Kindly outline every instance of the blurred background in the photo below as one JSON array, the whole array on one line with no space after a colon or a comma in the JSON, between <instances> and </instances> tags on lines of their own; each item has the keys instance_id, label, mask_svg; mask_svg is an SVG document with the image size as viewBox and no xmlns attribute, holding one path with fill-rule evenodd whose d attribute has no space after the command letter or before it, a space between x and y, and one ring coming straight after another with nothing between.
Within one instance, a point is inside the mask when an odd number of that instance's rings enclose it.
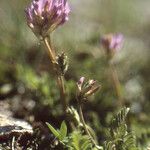
<instances>
[{"instance_id":1,"label":"blurred background","mask_svg":"<svg viewBox=\"0 0 150 150\"><path fill-rule=\"evenodd\" d=\"M112 114L116 111L117 101L113 86L108 76L108 68L105 62L105 54L100 44L100 37L108 33L121 33L125 36L125 41L122 49L117 53L113 59L114 64L115 64L122 87L123 95L127 106L131 108L129 120L130 127L136 134L138 138L138 144L143 146L143 150L150 142L149 138L150 136L150 62L150 8L150 0L93 0L70 0L71 12L69 21L64 25L52 33L52 40L53 46L60 54L62 50L69 56L69 69L65 77L69 103L76 108L75 92L76 90L76 81L82 76L98 80L102 87L100 91L85 104L84 111L86 120L96 132L99 141L105 140L106 135L105 130ZM62 110L60 109L59 96L51 71L48 55L41 42L33 34L26 24L24 9L31 2L27 0L22 1L18 0L0 0L0 87L0 94L1 106L4 101L8 104L7 109L12 111L13 116L25 119L30 122L44 122L48 121L57 127L60 123Z\"/></svg>"}]
</instances>

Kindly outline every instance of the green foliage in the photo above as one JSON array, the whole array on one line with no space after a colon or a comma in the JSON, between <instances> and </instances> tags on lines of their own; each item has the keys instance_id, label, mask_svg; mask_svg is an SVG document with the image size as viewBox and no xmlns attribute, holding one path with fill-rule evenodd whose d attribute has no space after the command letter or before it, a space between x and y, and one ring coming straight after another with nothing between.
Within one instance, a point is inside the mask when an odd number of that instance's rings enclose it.
<instances>
[{"instance_id":1,"label":"green foliage","mask_svg":"<svg viewBox=\"0 0 150 150\"><path fill-rule=\"evenodd\" d=\"M136 146L136 140L134 134L132 132L128 132L127 126L126 124L126 120L125 122L128 112L129 112L129 108L124 108L120 110L119 113L116 114L112 120L111 124L110 125L110 140L106 141L104 146L104 150L138 150L138 148Z\"/></svg>"},{"instance_id":2,"label":"green foliage","mask_svg":"<svg viewBox=\"0 0 150 150\"><path fill-rule=\"evenodd\" d=\"M125 108L121 109L121 111L118 111L120 112L113 116L115 117L113 118L110 127L111 125L112 130L115 129L119 128L122 124L125 124L125 120L127 115L129 111L129 108Z\"/></svg>"},{"instance_id":3,"label":"green foliage","mask_svg":"<svg viewBox=\"0 0 150 150\"><path fill-rule=\"evenodd\" d=\"M60 135L59 131L55 130L55 128L48 123L46 123L49 128L56 138L58 138Z\"/></svg>"},{"instance_id":4,"label":"green foliage","mask_svg":"<svg viewBox=\"0 0 150 150\"><path fill-rule=\"evenodd\" d=\"M124 144L124 149L127 150L131 150L129 149L134 150L138 150L138 148L136 146L136 139L135 135L131 132L127 133L124 137L124 142L123 140Z\"/></svg>"},{"instance_id":5,"label":"green foliage","mask_svg":"<svg viewBox=\"0 0 150 150\"><path fill-rule=\"evenodd\" d=\"M84 135L82 135L80 131L75 131L71 133L71 144L70 142L72 149L73 150L82 150L80 149L85 150L91 150L92 149L92 145L88 136Z\"/></svg>"},{"instance_id":6,"label":"green foliage","mask_svg":"<svg viewBox=\"0 0 150 150\"><path fill-rule=\"evenodd\" d=\"M42 105L47 105L52 106L56 103L59 98L58 90L56 88L52 88L55 86L55 83L51 76L47 73L46 72L41 74L42 75L37 74L31 67L27 66L17 65L17 75L20 82L24 84L27 90L28 90L37 97L38 97L39 101Z\"/></svg>"},{"instance_id":7,"label":"green foliage","mask_svg":"<svg viewBox=\"0 0 150 150\"><path fill-rule=\"evenodd\" d=\"M65 122L63 121L60 128L60 135L59 139L62 140L67 136L67 127Z\"/></svg>"},{"instance_id":8,"label":"green foliage","mask_svg":"<svg viewBox=\"0 0 150 150\"><path fill-rule=\"evenodd\" d=\"M127 115L129 111L129 108L124 108L122 109L121 110L121 111L115 115L111 122L110 127L110 132L112 137L116 139L118 138L122 138L126 133L127 127L125 121Z\"/></svg>"},{"instance_id":9,"label":"green foliage","mask_svg":"<svg viewBox=\"0 0 150 150\"><path fill-rule=\"evenodd\" d=\"M86 135L82 135L81 132L76 130L71 133L67 136L67 127L65 122L63 121L61 124L61 126L59 130L57 130L52 126L48 123L46 123L50 130L59 141L65 148L68 148L68 150L92 150L92 149L94 150L94 148L92 148L92 144L88 136Z\"/></svg>"},{"instance_id":10,"label":"green foliage","mask_svg":"<svg viewBox=\"0 0 150 150\"><path fill-rule=\"evenodd\" d=\"M61 141L63 143L67 135L67 127L65 122L63 121L59 130L57 130L52 126L48 123L46 123L50 130L54 135L55 137L59 139L59 141Z\"/></svg>"},{"instance_id":11,"label":"green foliage","mask_svg":"<svg viewBox=\"0 0 150 150\"><path fill-rule=\"evenodd\" d=\"M133 125L132 123L132 130L137 132L135 132L136 136L137 144L140 148L140 150L144 150L149 146L150 136L150 128L149 124L145 125L147 124L143 125L138 123L134 123Z\"/></svg>"},{"instance_id":12,"label":"green foliage","mask_svg":"<svg viewBox=\"0 0 150 150\"><path fill-rule=\"evenodd\" d=\"M108 139L105 143L104 141L104 145L103 149L106 150L145 150L145 148L142 149L142 145L139 145L138 143L138 148L136 143L137 143L135 135L133 132L128 131L128 128L126 122L127 115L129 111L129 108L126 108L124 107L115 115L110 123L109 134L107 137ZM81 130L80 129L82 128L78 128L78 130L76 130L68 134L67 133L67 127L65 122L63 121L61 124L60 129L56 129L48 123L46 123L50 130L63 146L65 148L63 149L74 150L97 150L97 148L93 146L88 136L83 134ZM146 131L144 135L149 134ZM78 120L79 122L81 121L79 120Z\"/></svg>"}]
</instances>

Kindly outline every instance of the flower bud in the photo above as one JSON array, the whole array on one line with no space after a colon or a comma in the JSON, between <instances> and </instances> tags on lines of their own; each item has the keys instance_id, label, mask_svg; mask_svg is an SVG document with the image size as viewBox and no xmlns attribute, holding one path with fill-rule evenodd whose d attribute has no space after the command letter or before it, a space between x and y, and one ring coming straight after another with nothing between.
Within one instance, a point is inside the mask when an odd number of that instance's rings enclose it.
<instances>
[{"instance_id":1,"label":"flower bud","mask_svg":"<svg viewBox=\"0 0 150 150\"><path fill-rule=\"evenodd\" d=\"M77 83L78 89L81 93L83 82L84 84L85 77L81 77Z\"/></svg>"},{"instance_id":2,"label":"flower bud","mask_svg":"<svg viewBox=\"0 0 150 150\"><path fill-rule=\"evenodd\" d=\"M78 97L81 99L85 99L92 95L93 94L97 92L97 91L100 87L100 86L97 81L96 81L92 79L93 80L87 80L89 81L85 82L85 78L83 77L82 76L78 82L77 81L78 93Z\"/></svg>"},{"instance_id":3,"label":"flower bud","mask_svg":"<svg viewBox=\"0 0 150 150\"><path fill-rule=\"evenodd\" d=\"M60 25L64 24L68 19L69 11L70 13L70 8L68 4L67 0L33 0L31 4L27 7L25 11L26 13L26 17L28 26L30 27L35 34L35 35L43 37L47 36L50 33L54 30Z\"/></svg>"}]
</instances>

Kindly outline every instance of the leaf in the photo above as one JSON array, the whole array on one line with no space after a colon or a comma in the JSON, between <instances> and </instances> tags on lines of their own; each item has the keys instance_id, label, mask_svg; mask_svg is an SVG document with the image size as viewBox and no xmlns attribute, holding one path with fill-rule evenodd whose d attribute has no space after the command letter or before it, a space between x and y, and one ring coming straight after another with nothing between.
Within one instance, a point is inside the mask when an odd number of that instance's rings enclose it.
<instances>
[{"instance_id":1,"label":"leaf","mask_svg":"<svg viewBox=\"0 0 150 150\"><path fill-rule=\"evenodd\" d=\"M80 132L76 131L74 131L71 136L72 138L72 145L74 149L75 150L80 150L80 142L81 136Z\"/></svg>"},{"instance_id":2,"label":"leaf","mask_svg":"<svg viewBox=\"0 0 150 150\"><path fill-rule=\"evenodd\" d=\"M55 136L57 139L60 135L60 133L52 126L50 124L46 122L46 123L48 127Z\"/></svg>"},{"instance_id":3,"label":"leaf","mask_svg":"<svg viewBox=\"0 0 150 150\"><path fill-rule=\"evenodd\" d=\"M91 144L89 140L85 141L84 142L81 146L81 148L82 150L86 150L89 149L90 145L91 147Z\"/></svg>"},{"instance_id":4,"label":"leaf","mask_svg":"<svg viewBox=\"0 0 150 150\"><path fill-rule=\"evenodd\" d=\"M118 114L115 115L111 123L111 128L113 128L114 129L120 127L118 126L122 126L120 125L125 123L125 121L126 117L129 111L129 110L130 109L125 107L121 109Z\"/></svg>"},{"instance_id":5,"label":"leaf","mask_svg":"<svg viewBox=\"0 0 150 150\"><path fill-rule=\"evenodd\" d=\"M107 141L109 142L105 142L104 145L104 150L113 150L115 148L115 144L111 141Z\"/></svg>"},{"instance_id":6,"label":"leaf","mask_svg":"<svg viewBox=\"0 0 150 150\"><path fill-rule=\"evenodd\" d=\"M88 136L86 135L82 135L80 131L74 131L71 135L72 140L71 143L71 144L74 149L72 150L91 150L92 149L92 145L91 141L90 141Z\"/></svg>"},{"instance_id":7,"label":"leaf","mask_svg":"<svg viewBox=\"0 0 150 150\"><path fill-rule=\"evenodd\" d=\"M136 148L136 138L132 132L128 133L124 138L124 143L126 147L126 149L129 149Z\"/></svg>"},{"instance_id":8,"label":"leaf","mask_svg":"<svg viewBox=\"0 0 150 150\"><path fill-rule=\"evenodd\" d=\"M60 133L59 138L60 140L64 140L64 139L67 135L67 127L65 121L63 121L60 128Z\"/></svg>"},{"instance_id":9,"label":"leaf","mask_svg":"<svg viewBox=\"0 0 150 150\"><path fill-rule=\"evenodd\" d=\"M112 132L115 132L115 138L123 138L127 133L127 125L125 124L120 125L117 129L113 129L114 131Z\"/></svg>"},{"instance_id":10,"label":"leaf","mask_svg":"<svg viewBox=\"0 0 150 150\"><path fill-rule=\"evenodd\" d=\"M114 116L110 126L110 133L111 137L110 135L111 140L107 141L105 144L105 149L103 150L110 150L114 149L119 150L137 150L136 147L136 142L134 134L130 133L128 133L126 122L125 120L126 120L127 115L129 111L129 108L125 108L125 107Z\"/></svg>"}]
</instances>

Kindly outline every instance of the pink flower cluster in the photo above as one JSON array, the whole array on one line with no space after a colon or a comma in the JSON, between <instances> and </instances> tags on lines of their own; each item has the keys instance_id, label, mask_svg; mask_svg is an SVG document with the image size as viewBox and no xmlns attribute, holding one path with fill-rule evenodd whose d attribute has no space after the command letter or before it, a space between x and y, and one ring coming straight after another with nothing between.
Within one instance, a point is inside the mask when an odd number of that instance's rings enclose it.
<instances>
[{"instance_id":1,"label":"pink flower cluster","mask_svg":"<svg viewBox=\"0 0 150 150\"><path fill-rule=\"evenodd\" d=\"M108 54L113 53L121 49L122 45L123 45L123 41L124 39L122 34L109 34L104 36L103 36L101 40L101 43L104 48Z\"/></svg>"},{"instance_id":2,"label":"pink flower cluster","mask_svg":"<svg viewBox=\"0 0 150 150\"><path fill-rule=\"evenodd\" d=\"M67 0L33 0L31 4L27 7L25 12L26 12L27 23L28 25L32 30L35 34L39 36L39 35L43 37L49 35L47 34L51 32L54 30L60 25L64 24L68 19L69 11L70 13L70 8L68 4Z\"/></svg>"}]
</instances>

